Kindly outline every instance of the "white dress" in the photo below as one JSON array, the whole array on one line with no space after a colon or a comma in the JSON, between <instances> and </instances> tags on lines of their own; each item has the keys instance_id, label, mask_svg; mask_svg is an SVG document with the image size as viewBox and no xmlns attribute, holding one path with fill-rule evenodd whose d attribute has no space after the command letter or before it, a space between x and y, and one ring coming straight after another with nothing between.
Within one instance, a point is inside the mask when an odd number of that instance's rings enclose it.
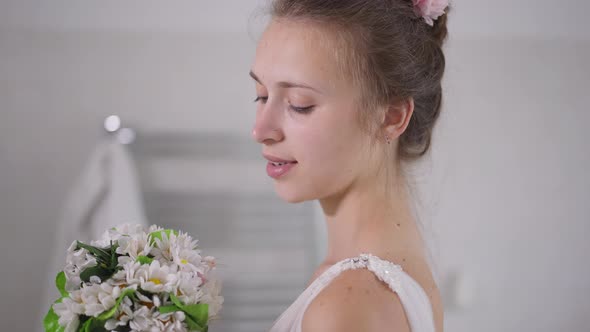
<instances>
[{"instance_id":1,"label":"white dress","mask_svg":"<svg viewBox=\"0 0 590 332\"><path fill-rule=\"evenodd\" d=\"M364 253L357 257L344 259L333 265L325 271L306 288L303 292L275 321L269 332L301 332L301 325L304 313L307 307L318 294L337 276L343 271L350 269L366 268L374 273L382 281L398 294L410 324L411 332L435 332L435 327L431 305L427 295L422 287L398 265L373 255Z\"/></svg>"}]
</instances>

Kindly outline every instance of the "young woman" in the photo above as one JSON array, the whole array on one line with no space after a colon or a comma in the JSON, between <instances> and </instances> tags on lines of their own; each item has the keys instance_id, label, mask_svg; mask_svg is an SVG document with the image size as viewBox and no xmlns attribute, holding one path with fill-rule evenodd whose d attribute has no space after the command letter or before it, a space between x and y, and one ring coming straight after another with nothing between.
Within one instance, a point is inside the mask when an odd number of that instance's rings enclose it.
<instances>
[{"instance_id":1,"label":"young woman","mask_svg":"<svg viewBox=\"0 0 590 332\"><path fill-rule=\"evenodd\" d=\"M273 324L271 332L335 332L382 331L443 332L443 311L441 298L427 259L424 243L413 216L405 167L428 151L433 129L440 111L442 96L441 82L445 65L442 45L447 33L446 22L448 7L446 0L274 0L271 6L271 20L258 43L255 60L250 73L256 84L257 114L252 136L262 145L263 156L268 160L267 172L274 180L275 190L282 199L293 203L317 199L322 207L328 231L328 251L324 261L317 269L305 291Z\"/></svg>"}]
</instances>

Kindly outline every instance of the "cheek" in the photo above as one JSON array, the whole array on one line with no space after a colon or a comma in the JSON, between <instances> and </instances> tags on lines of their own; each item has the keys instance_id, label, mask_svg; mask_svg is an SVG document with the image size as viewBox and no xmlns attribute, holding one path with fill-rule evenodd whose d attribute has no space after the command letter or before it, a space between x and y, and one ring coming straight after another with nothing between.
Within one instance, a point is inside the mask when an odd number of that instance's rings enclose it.
<instances>
[{"instance_id":1,"label":"cheek","mask_svg":"<svg viewBox=\"0 0 590 332\"><path fill-rule=\"evenodd\" d=\"M336 126L323 126L314 130L309 130L303 135L301 135L301 155L308 175L318 181L324 182L331 179L337 181L341 181L352 176L358 167L359 153L359 142L358 133L353 129L341 122L345 119L338 119L331 123L339 124Z\"/></svg>"}]
</instances>

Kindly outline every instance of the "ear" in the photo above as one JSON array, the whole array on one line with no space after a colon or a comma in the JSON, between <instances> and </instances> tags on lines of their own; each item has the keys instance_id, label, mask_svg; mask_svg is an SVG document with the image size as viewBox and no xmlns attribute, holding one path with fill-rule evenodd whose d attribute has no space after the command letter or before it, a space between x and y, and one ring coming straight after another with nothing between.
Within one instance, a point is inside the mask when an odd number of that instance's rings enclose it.
<instances>
[{"instance_id":1,"label":"ear","mask_svg":"<svg viewBox=\"0 0 590 332\"><path fill-rule=\"evenodd\" d=\"M414 110L414 101L412 97L410 97L403 100L394 103L389 106L386 112L383 122L383 126L385 133L389 138L393 140L402 135L402 134L406 129L408 125Z\"/></svg>"}]
</instances>

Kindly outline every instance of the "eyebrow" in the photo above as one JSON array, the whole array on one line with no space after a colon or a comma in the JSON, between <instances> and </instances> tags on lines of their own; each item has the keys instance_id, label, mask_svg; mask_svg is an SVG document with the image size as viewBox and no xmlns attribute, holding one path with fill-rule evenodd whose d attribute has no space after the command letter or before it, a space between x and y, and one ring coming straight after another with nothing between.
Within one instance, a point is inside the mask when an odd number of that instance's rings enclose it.
<instances>
[{"instance_id":1,"label":"eyebrow","mask_svg":"<svg viewBox=\"0 0 590 332\"><path fill-rule=\"evenodd\" d=\"M300 88L309 89L318 93L322 94L323 93L319 90L306 84L290 82L282 81L277 83L278 86L282 88ZM262 83L256 74L252 71L250 71L249 74L255 81L262 85L264 85Z\"/></svg>"}]
</instances>

